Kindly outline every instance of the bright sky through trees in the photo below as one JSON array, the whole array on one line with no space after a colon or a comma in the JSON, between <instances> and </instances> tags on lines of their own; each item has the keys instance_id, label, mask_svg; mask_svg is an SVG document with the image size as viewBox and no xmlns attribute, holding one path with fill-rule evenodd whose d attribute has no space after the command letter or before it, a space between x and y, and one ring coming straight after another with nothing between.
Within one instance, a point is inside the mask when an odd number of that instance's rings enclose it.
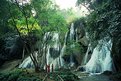
<instances>
[{"instance_id":1,"label":"bright sky through trees","mask_svg":"<svg viewBox=\"0 0 121 81\"><path fill-rule=\"evenodd\" d=\"M73 8L73 10L77 13L74 13L78 16L86 16L84 15L89 14L88 10L83 6L80 6L80 8L76 6L76 4L77 0L55 0L55 3L61 8L59 9L64 9Z\"/></svg>"},{"instance_id":2,"label":"bright sky through trees","mask_svg":"<svg viewBox=\"0 0 121 81\"><path fill-rule=\"evenodd\" d=\"M57 4L57 6L58 4L61 9L74 8L75 10L76 2L78 0L55 0L55 1Z\"/></svg>"}]
</instances>

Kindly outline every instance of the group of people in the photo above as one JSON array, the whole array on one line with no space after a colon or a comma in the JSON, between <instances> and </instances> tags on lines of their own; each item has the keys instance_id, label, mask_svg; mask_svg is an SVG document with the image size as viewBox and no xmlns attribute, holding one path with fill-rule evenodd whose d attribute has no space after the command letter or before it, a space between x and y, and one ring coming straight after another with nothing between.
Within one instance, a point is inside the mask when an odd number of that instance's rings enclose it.
<instances>
[{"instance_id":1,"label":"group of people","mask_svg":"<svg viewBox=\"0 0 121 81\"><path fill-rule=\"evenodd\" d=\"M50 64L49 64L47 65L46 66L46 72L50 72L50 67L51 68L51 72L53 72L54 68L53 67L53 63L51 67L50 66Z\"/></svg>"}]
</instances>

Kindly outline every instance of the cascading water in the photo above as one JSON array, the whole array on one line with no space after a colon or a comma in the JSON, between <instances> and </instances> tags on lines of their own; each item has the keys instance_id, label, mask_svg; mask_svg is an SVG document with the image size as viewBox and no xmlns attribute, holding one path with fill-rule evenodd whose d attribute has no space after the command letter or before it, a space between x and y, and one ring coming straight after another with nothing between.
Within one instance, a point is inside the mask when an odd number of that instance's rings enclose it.
<instances>
[{"instance_id":1,"label":"cascading water","mask_svg":"<svg viewBox=\"0 0 121 81\"><path fill-rule=\"evenodd\" d=\"M76 37L76 42L78 42L78 39L77 28L75 29Z\"/></svg>"},{"instance_id":2,"label":"cascading water","mask_svg":"<svg viewBox=\"0 0 121 81\"><path fill-rule=\"evenodd\" d=\"M71 24L70 33L70 40L74 40L74 23Z\"/></svg>"},{"instance_id":3,"label":"cascading water","mask_svg":"<svg viewBox=\"0 0 121 81\"><path fill-rule=\"evenodd\" d=\"M63 67L65 67L65 63L66 64L63 58L64 54L66 50L66 48L67 40L69 40L71 44L70 45L70 49L73 49L75 47L75 43L74 43L75 41L78 42L78 37L77 30L78 29L74 28L74 23L72 23L70 29L70 31L66 33L64 43L61 50L59 49L61 48L60 45L59 37L59 33L55 33L49 32L45 33L45 35L43 39L43 41L44 41L48 40L52 42L53 43L48 42L48 43L44 45L44 44L42 45L45 52L44 51L45 58L41 58L45 60L42 61L43 66L46 66L46 63L47 61L47 65L50 65L50 68L53 64L53 68L56 69ZM110 51L112 47L112 41L110 40L107 41L107 38L105 38L101 40L98 43L98 44L93 51L92 55L91 56L90 61L88 57L89 55L89 54L90 49L92 53L92 49L89 43L88 48L88 49L83 61L85 65L84 68L87 71L85 72L96 73L100 73L107 70L110 71L112 71L112 60L111 56ZM19 67L20 68L29 68L34 67L30 57L29 57L25 59ZM72 54L74 53L72 52L71 51L70 57L70 61L68 65L69 67L73 67L75 64L73 58L74 58ZM68 37L70 39L67 39ZM36 55L37 57L37 52ZM46 62L44 61L46 60Z\"/></svg>"},{"instance_id":4,"label":"cascading water","mask_svg":"<svg viewBox=\"0 0 121 81\"><path fill-rule=\"evenodd\" d=\"M64 61L62 57L64 54L66 48L67 38L68 31L65 36L64 43L64 44L61 50L60 55L61 66L63 67L64 65Z\"/></svg>"},{"instance_id":5,"label":"cascading water","mask_svg":"<svg viewBox=\"0 0 121 81\"><path fill-rule=\"evenodd\" d=\"M59 68L61 64L62 66L64 63L63 59L62 58L63 53L65 49L66 45L65 42L63 47L61 51L61 56L60 54L59 56L60 52L59 54L60 47L59 38L59 34L57 33L52 33L49 32L45 33L45 35L43 39L44 41L48 40L50 42L44 45L43 44L43 48L46 52L46 58L47 59L43 58L41 58L46 60L44 60L42 61L48 60L46 61L48 66L50 63L50 67L53 63L54 69L55 69ZM30 57L28 57L21 63L23 64L20 64L19 68L33 68L34 66L32 61ZM44 67L46 65L45 61L44 63ZM56 56L56 58L52 57L55 56ZM59 59L60 56L62 57L60 58ZM37 56L37 53L36 54Z\"/></svg>"},{"instance_id":6,"label":"cascading water","mask_svg":"<svg viewBox=\"0 0 121 81\"><path fill-rule=\"evenodd\" d=\"M92 44L89 44L88 47L86 54L84 57L84 59L82 63L82 65L85 65L87 63L88 59L89 52L91 47L89 46Z\"/></svg>"},{"instance_id":7,"label":"cascading water","mask_svg":"<svg viewBox=\"0 0 121 81\"><path fill-rule=\"evenodd\" d=\"M68 31L65 36L64 43L64 44L60 52L60 56L53 60L50 64L51 67L53 63L54 69L58 69L59 68L64 67L65 62L63 58L62 57L64 54L66 48L67 38L67 37Z\"/></svg>"},{"instance_id":8,"label":"cascading water","mask_svg":"<svg viewBox=\"0 0 121 81\"><path fill-rule=\"evenodd\" d=\"M103 39L98 42L98 44L93 51L91 58L87 63L85 66L85 68L86 72L95 73L99 73L109 70L107 71L112 71L112 60L110 52L112 51L110 51L112 47L112 41L110 40L107 42L106 38Z\"/></svg>"},{"instance_id":9,"label":"cascading water","mask_svg":"<svg viewBox=\"0 0 121 81\"><path fill-rule=\"evenodd\" d=\"M32 61L30 57L30 56L26 58L19 66L19 68L33 68L34 66ZM35 58L37 59L38 52L36 52L38 51L34 52Z\"/></svg>"},{"instance_id":10,"label":"cascading water","mask_svg":"<svg viewBox=\"0 0 121 81\"><path fill-rule=\"evenodd\" d=\"M75 32L74 27L74 23L71 24L70 33L70 41L72 41L72 45L71 43L70 48L74 48L75 47L74 42L74 38ZM74 65L73 57L71 53L70 58L70 67L73 67Z\"/></svg>"},{"instance_id":11,"label":"cascading water","mask_svg":"<svg viewBox=\"0 0 121 81\"><path fill-rule=\"evenodd\" d=\"M45 33L44 38L43 36L43 41L47 41L46 42L45 44L42 44L43 48L43 51L47 51L42 53L45 53L42 55L44 55L41 60L42 60L41 66L44 68L45 68L47 62L47 65L50 65L50 69L51 68L53 64L53 68L56 69L63 67L67 67L65 65L65 60L64 62L63 56L66 50L67 39L69 36L69 41L71 41L70 49L71 48L73 49L75 47L74 43L75 39L74 39L75 37L75 33L76 35L77 36L76 32L77 33L75 29L74 28L74 23L72 23L70 29L70 31L68 32L66 32L65 39L64 38L64 43L61 50L59 49L61 48L59 37L59 33L51 32L49 32ZM30 57L28 57L28 59L27 57L19 67L20 68L28 68L28 66L33 67L33 64ZM68 66L72 67L74 66L74 62L72 54L70 56L70 64L69 62ZM77 41L77 37L76 38Z\"/></svg>"},{"instance_id":12,"label":"cascading water","mask_svg":"<svg viewBox=\"0 0 121 81\"><path fill-rule=\"evenodd\" d=\"M56 69L60 67L59 58L55 58L55 59L52 57L53 55L51 57L50 51L51 47L54 51L57 51L58 53L54 55L56 55L59 56L61 56L57 54L59 54L59 48L60 48L59 45L60 47L59 42L59 34L57 33L53 33L52 42L53 42L55 43L51 45L49 44L48 43L47 54L47 58L46 56L47 61L47 65L51 64L50 65L51 67L53 63L54 69ZM51 52L54 54L56 52Z\"/></svg>"},{"instance_id":13,"label":"cascading water","mask_svg":"<svg viewBox=\"0 0 121 81\"><path fill-rule=\"evenodd\" d=\"M66 50L66 45L67 41L68 31L65 36L64 44L60 52L60 56L55 59L52 60L50 64L49 62L50 66L53 64L54 65L54 69L59 69L57 68L66 67L64 66L65 62L63 58L62 58L64 54L64 53ZM68 41L72 41L73 42L74 40L75 31L74 28L74 23L72 23L70 29L69 38L71 39ZM70 61L69 65L70 67L74 66L74 63L72 53L70 56ZM75 46L74 43L73 43L69 46L72 48ZM59 37L55 36L56 37L58 38ZM56 47L56 46L55 45L55 47ZM49 55L49 54L48 53L48 55Z\"/></svg>"},{"instance_id":14,"label":"cascading water","mask_svg":"<svg viewBox=\"0 0 121 81\"><path fill-rule=\"evenodd\" d=\"M54 59L51 57L54 55L50 54L50 51L53 51L51 49L55 50L52 52L52 53L58 56L58 52L57 55L55 51L59 52L59 34L57 33L53 33L52 40L53 43L51 44L46 45L48 46L47 51L47 58L46 56L47 60L47 64L50 64Z\"/></svg>"}]
</instances>

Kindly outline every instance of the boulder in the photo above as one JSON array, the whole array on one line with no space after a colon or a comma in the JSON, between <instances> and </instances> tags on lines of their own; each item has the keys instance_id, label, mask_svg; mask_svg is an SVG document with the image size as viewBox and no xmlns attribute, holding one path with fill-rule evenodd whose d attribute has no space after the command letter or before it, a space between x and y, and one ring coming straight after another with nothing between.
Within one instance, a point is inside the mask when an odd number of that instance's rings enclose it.
<instances>
[{"instance_id":1,"label":"boulder","mask_svg":"<svg viewBox=\"0 0 121 81\"><path fill-rule=\"evenodd\" d=\"M114 70L117 71L121 71L121 34L116 34L118 35L113 38L114 40L113 39L112 51L111 51L114 64Z\"/></svg>"},{"instance_id":2,"label":"boulder","mask_svg":"<svg viewBox=\"0 0 121 81\"><path fill-rule=\"evenodd\" d=\"M112 73L112 71L105 71L101 74L107 75L111 75Z\"/></svg>"},{"instance_id":3,"label":"boulder","mask_svg":"<svg viewBox=\"0 0 121 81\"><path fill-rule=\"evenodd\" d=\"M85 66L78 66L76 70L77 71L83 71L81 72L85 71Z\"/></svg>"},{"instance_id":4,"label":"boulder","mask_svg":"<svg viewBox=\"0 0 121 81\"><path fill-rule=\"evenodd\" d=\"M86 37L85 35L83 38L79 39L79 43L80 41L82 45L87 46L88 46L89 42L89 41Z\"/></svg>"}]
</instances>

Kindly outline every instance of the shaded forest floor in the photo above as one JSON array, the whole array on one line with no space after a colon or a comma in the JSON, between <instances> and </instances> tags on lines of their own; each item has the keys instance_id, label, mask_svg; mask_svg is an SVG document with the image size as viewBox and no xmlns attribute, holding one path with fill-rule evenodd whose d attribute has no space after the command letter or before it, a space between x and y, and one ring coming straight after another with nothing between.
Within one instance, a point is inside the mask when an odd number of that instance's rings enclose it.
<instances>
[{"instance_id":1,"label":"shaded forest floor","mask_svg":"<svg viewBox=\"0 0 121 81\"><path fill-rule=\"evenodd\" d=\"M20 60L16 60L8 62L7 62L2 66L0 68L0 81L121 81L121 73L111 73L111 74L109 73L97 75L91 75L91 77L89 73L86 73L78 71L76 72L77 71L65 70L59 70L52 73L47 73L43 71L38 73L35 72L34 69L19 69L17 68L18 64L19 62L20 64Z\"/></svg>"},{"instance_id":2,"label":"shaded forest floor","mask_svg":"<svg viewBox=\"0 0 121 81\"><path fill-rule=\"evenodd\" d=\"M56 71L58 72L48 73L45 72L35 73L36 72L32 69L15 69L15 70L7 72L1 73L0 74L0 81L79 81L79 78L73 74L73 73L69 71L64 72Z\"/></svg>"},{"instance_id":3,"label":"shaded forest floor","mask_svg":"<svg viewBox=\"0 0 121 81\"><path fill-rule=\"evenodd\" d=\"M103 74L97 75L92 75L90 77L88 73L75 72L67 71L58 71L51 73L42 72L38 73L35 73L34 69L15 69L13 70L8 72L0 73L0 81L121 81L121 73L108 75Z\"/></svg>"}]
</instances>

